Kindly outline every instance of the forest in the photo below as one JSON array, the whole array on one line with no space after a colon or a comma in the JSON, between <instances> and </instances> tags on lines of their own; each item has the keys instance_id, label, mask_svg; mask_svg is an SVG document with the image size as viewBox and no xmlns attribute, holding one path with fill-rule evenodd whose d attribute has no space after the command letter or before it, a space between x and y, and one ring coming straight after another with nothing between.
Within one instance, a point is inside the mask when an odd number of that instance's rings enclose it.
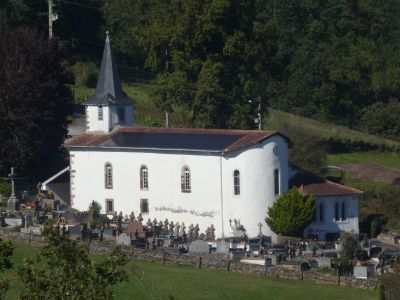
<instances>
[{"instance_id":1,"label":"forest","mask_svg":"<svg viewBox=\"0 0 400 300\"><path fill-rule=\"evenodd\" d=\"M53 25L54 37L67 55L68 65L85 70L96 69L104 39L106 30L110 30L113 45L119 64L134 69L147 71L154 75L154 90L158 109L179 112L189 117L191 126L213 128L253 128L254 113L260 101L263 114L273 108L318 120L337 124L394 139L400 139L399 97L400 91L400 58L398 51L400 44L399 0L305 0L301 1L263 0L208 0L204 1L182 0L83 0L77 1L53 0L53 12L56 17ZM48 0L8 0L0 3L0 22L2 26L21 26L35 27L46 36L48 31Z\"/></svg>"}]
</instances>

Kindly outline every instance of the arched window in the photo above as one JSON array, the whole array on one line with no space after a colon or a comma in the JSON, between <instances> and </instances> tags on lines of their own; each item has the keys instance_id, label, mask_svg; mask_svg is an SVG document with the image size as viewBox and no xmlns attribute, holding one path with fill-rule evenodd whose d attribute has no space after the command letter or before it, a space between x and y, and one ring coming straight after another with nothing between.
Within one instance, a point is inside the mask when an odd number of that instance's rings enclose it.
<instances>
[{"instance_id":1,"label":"arched window","mask_svg":"<svg viewBox=\"0 0 400 300\"><path fill-rule=\"evenodd\" d=\"M111 163L106 163L105 166L105 188L108 189L112 189L113 187L113 180L112 167Z\"/></svg>"},{"instance_id":2,"label":"arched window","mask_svg":"<svg viewBox=\"0 0 400 300\"><path fill-rule=\"evenodd\" d=\"M342 202L341 205L341 220L343 221L347 219L346 212L345 202Z\"/></svg>"},{"instance_id":3,"label":"arched window","mask_svg":"<svg viewBox=\"0 0 400 300\"><path fill-rule=\"evenodd\" d=\"M239 170L234 170L233 175L234 191L234 195L240 195L240 174Z\"/></svg>"},{"instance_id":4,"label":"arched window","mask_svg":"<svg viewBox=\"0 0 400 300\"><path fill-rule=\"evenodd\" d=\"M322 222L324 221L324 210L323 210L324 208L322 203L319 203L319 221Z\"/></svg>"},{"instance_id":5,"label":"arched window","mask_svg":"<svg viewBox=\"0 0 400 300\"><path fill-rule=\"evenodd\" d=\"M147 166L143 165L140 168L140 188L143 190L147 190L149 188L148 179L148 170Z\"/></svg>"},{"instance_id":6,"label":"arched window","mask_svg":"<svg viewBox=\"0 0 400 300\"><path fill-rule=\"evenodd\" d=\"M335 221L340 221L339 207L339 203L337 201L335 204Z\"/></svg>"},{"instance_id":7,"label":"arched window","mask_svg":"<svg viewBox=\"0 0 400 300\"><path fill-rule=\"evenodd\" d=\"M191 176L189 167L185 166L182 168L181 179L181 191L184 192L191 192Z\"/></svg>"},{"instance_id":8,"label":"arched window","mask_svg":"<svg viewBox=\"0 0 400 300\"><path fill-rule=\"evenodd\" d=\"M275 169L274 172L274 193L275 195L279 195L280 193L280 182L279 169Z\"/></svg>"}]
</instances>

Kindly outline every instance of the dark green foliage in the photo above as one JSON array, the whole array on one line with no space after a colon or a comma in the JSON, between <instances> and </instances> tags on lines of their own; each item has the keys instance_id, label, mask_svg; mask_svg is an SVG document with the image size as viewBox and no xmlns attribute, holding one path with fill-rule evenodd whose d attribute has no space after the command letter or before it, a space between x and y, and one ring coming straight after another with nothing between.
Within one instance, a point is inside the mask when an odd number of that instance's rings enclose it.
<instances>
[{"instance_id":1,"label":"dark green foliage","mask_svg":"<svg viewBox=\"0 0 400 300\"><path fill-rule=\"evenodd\" d=\"M397 230L400 229L400 223L399 219L400 211L400 199L398 195L400 194L400 187L395 185L384 185L375 187L365 188L365 193L360 200L360 219L364 219L360 224L362 232L372 236L377 233L382 229L382 225L387 225L387 227ZM375 218L379 218L381 219L374 222L374 233L372 233L372 223Z\"/></svg>"},{"instance_id":2,"label":"dark green foliage","mask_svg":"<svg viewBox=\"0 0 400 300\"><path fill-rule=\"evenodd\" d=\"M114 252L100 261L93 260L89 255L88 247L71 240L67 237L58 233L55 229L50 228L45 231L46 244L41 250L38 260L39 264L35 264L32 259L27 259L17 272L18 279L26 286L20 297L24 299L113 299L110 286L122 281L127 280L127 275L123 268L127 261L120 248L116 248Z\"/></svg>"},{"instance_id":3,"label":"dark green foliage","mask_svg":"<svg viewBox=\"0 0 400 300\"><path fill-rule=\"evenodd\" d=\"M64 84L64 69L62 65L62 58L55 42L47 40L37 32L26 28L12 29L2 28L0 32L0 138L2 145L0 149L0 174L7 174L11 166L15 166L19 175L30 174L35 171L40 172L49 160L59 153L59 148L67 134L67 117L71 110L73 99L70 91Z\"/></svg>"},{"instance_id":4,"label":"dark green foliage","mask_svg":"<svg viewBox=\"0 0 400 300\"><path fill-rule=\"evenodd\" d=\"M355 258L358 250L359 250L359 242L358 235L350 234L352 233L345 232L340 236L342 250L341 251L340 255L345 258L349 260L351 260Z\"/></svg>"},{"instance_id":5,"label":"dark green foliage","mask_svg":"<svg viewBox=\"0 0 400 300\"><path fill-rule=\"evenodd\" d=\"M13 253L14 247L11 242L12 241L4 241L0 239L0 272L1 272L12 267L12 263L10 259Z\"/></svg>"},{"instance_id":6,"label":"dark green foliage","mask_svg":"<svg viewBox=\"0 0 400 300\"><path fill-rule=\"evenodd\" d=\"M75 85L82 86L95 87L97 82L98 74L99 73L98 68L95 63L91 62L81 62L79 61L72 67L74 78Z\"/></svg>"},{"instance_id":7,"label":"dark green foliage","mask_svg":"<svg viewBox=\"0 0 400 300\"><path fill-rule=\"evenodd\" d=\"M5 196L10 196L11 194L11 184L6 182L1 182L0 180L0 195Z\"/></svg>"},{"instance_id":8,"label":"dark green foliage","mask_svg":"<svg viewBox=\"0 0 400 300\"><path fill-rule=\"evenodd\" d=\"M360 127L370 133L385 137L400 140L400 101L392 99L389 103L386 104L381 102L377 102L365 109L360 121Z\"/></svg>"},{"instance_id":9,"label":"dark green foliage","mask_svg":"<svg viewBox=\"0 0 400 300\"><path fill-rule=\"evenodd\" d=\"M381 214L372 214L368 215L361 221L360 226L360 230L361 232L366 234L370 237L375 238L382 230L387 223L388 219L385 215Z\"/></svg>"},{"instance_id":10,"label":"dark green foliage","mask_svg":"<svg viewBox=\"0 0 400 300\"><path fill-rule=\"evenodd\" d=\"M284 124L277 130L287 136L291 141L293 145L289 150L289 161L302 168L317 174L321 174L321 168L325 166L327 156L324 141L319 137L306 131L304 128L299 128L288 124Z\"/></svg>"},{"instance_id":11,"label":"dark green foliage","mask_svg":"<svg viewBox=\"0 0 400 300\"><path fill-rule=\"evenodd\" d=\"M298 192L297 188L294 187L287 192L281 195L273 205L274 206L269 207L265 221L274 232L280 234L301 237L305 228L311 223L314 216L316 205L314 196L310 196L305 198Z\"/></svg>"},{"instance_id":12,"label":"dark green foliage","mask_svg":"<svg viewBox=\"0 0 400 300\"><path fill-rule=\"evenodd\" d=\"M14 247L11 242L12 241L2 241L0 238L0 272L3 272L4 270L11 269L12 267L12 263L10 259L13 254L14 248ZM0 299L4 299L5 295L6 295L9 288L9 284L7 280L4 279L0 279Z\"/></svg>"}]
</instances>

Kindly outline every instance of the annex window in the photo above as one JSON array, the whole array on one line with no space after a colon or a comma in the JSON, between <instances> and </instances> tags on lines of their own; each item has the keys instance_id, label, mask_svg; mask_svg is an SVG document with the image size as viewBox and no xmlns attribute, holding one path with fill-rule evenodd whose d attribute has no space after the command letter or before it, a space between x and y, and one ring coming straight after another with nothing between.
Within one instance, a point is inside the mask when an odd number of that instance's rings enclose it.
<instances>
[{"instance_id":1,"label":"annex window","mask_svg":"<svg viewBox=\"0 0 400 300\"><path fill-rule=\"evenodd\" d=\"M149 213L149 206L148 199L141 199L140 202L140 212L143 214L145 214Z\"/></svg>"},{"instance_id":2,"label":"annex window","mask_svg":"<svg viewBox=\"0 0 400 300\"><path fill-rule=\"evenodd\" d=\"M98 108L98 121L103 121L103 108L104 107L100 106Z\"/></svg>"},{"instance_id":3,"label":"annex window","mask_svg":"<svg viewBox=\"0 0 400 300\"><path fill-rule=\"evenodd\" d=\"M105 166L105 188L108 189L112 189L113 187L113 174L112 167L111 163L106 163Z\"/></svg>"},{"instance_id":4,"label":"annex window","mask_svg":"<svg viewBox=\"0 0 400 300\"><path fill-rule=\"evenodd\" d=\"M335 221L340 221L339 205L339 204L337 201L335 204Z\"/></svg>"},{"instance_id":5,"label":"annex window","mask_svg":"<svg viewBox=\"0 0 400 300\"><path fill-rule=\"evenodd\" d=\"M140 168L140 188L143 190L147 190L149 188L148 179L148 170L147 166L143 165Z\"/></svg>"},{"instance_id":6,"label":"annex window","mask_svg":"<svg viewBox=\"0 0 400 300\"><path fill-rule=\"evenodd\" d=\"M343 201L341 204L341 220L343 221L347 219L346 213L346 209L345 204Z\"/></svg>"},{"instance_id":7,"label":"annex window","mask_svg":"<svg viewBox=\"0 0 400 300\"><path fill-rule=\"evenodd\" d=\"M280 182L279 169L275 169L274 172L274 193L275 195L279 195L280 193Z\"/></svg>"},{"instance_id":8,"label":"annex window","mask_svg":"<svg viewBox=\"0 0 400 300\"><path fill-rule=\"evenodd\" d=\"M234 195L240 195L240 171L238 170L234 170L233 175L234 191Z\"/></svg>"},{"instance_id":9,"label":"annex window","mask_svg":"<svg viewBox=\"0 0 400 300\"><path fill-rule=\"evenodd\" d=\"M106 214L113 214L114 212L114 203L113 199L106 199L105 208L106 206Z\"/></svg>"},{"instance_id":10,"label":"annex window","mask_svg":"<svg viewBox=\"0 0 400 300\"><path fill-rule=\"evenodd\" d=\"M322 203L319 203L318 207L319 211L319 222L324 222L324 208Z\"/></svg>"},{"instance_id":11,"label":"annex window","mask_svg":"<svg viewBox=\"0 0 400 300\"><path fill-rule=\"evenodd\" d=\"M123 107L119 107L117 112L118 118L118 122L125 122L125 109Z\"/></svg>"},{"instance_id":12,"label":"annex window","mask_svg":"<svg viewBox=\"0 0 400 300\"><path fill-rule=\"evenodd\" d=\"M181 179L181 191L184 192L191 192L191 175L189 167L185 166L182 168Z\"/></svg>"}]
</instances>

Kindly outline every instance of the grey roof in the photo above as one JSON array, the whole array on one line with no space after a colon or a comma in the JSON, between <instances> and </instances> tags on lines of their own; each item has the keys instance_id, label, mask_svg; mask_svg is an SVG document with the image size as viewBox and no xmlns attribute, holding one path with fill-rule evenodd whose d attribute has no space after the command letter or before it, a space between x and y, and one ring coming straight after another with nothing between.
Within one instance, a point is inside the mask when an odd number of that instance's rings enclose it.
<instances>
[{"instance_id":1,"label":"grey roof","mask_svg":"<svg viewBox=\"0 0 400 300\"><path fill-rule=\"evenodd\" d=\"M122 88L121 81L118 73L114 57L111 50L110 39L108 33L107 33L101 66L96 89L95 95L91 96L82 104L87 105L132 105L132 99L123 92Z\"/></svg>"}]
</instances>

